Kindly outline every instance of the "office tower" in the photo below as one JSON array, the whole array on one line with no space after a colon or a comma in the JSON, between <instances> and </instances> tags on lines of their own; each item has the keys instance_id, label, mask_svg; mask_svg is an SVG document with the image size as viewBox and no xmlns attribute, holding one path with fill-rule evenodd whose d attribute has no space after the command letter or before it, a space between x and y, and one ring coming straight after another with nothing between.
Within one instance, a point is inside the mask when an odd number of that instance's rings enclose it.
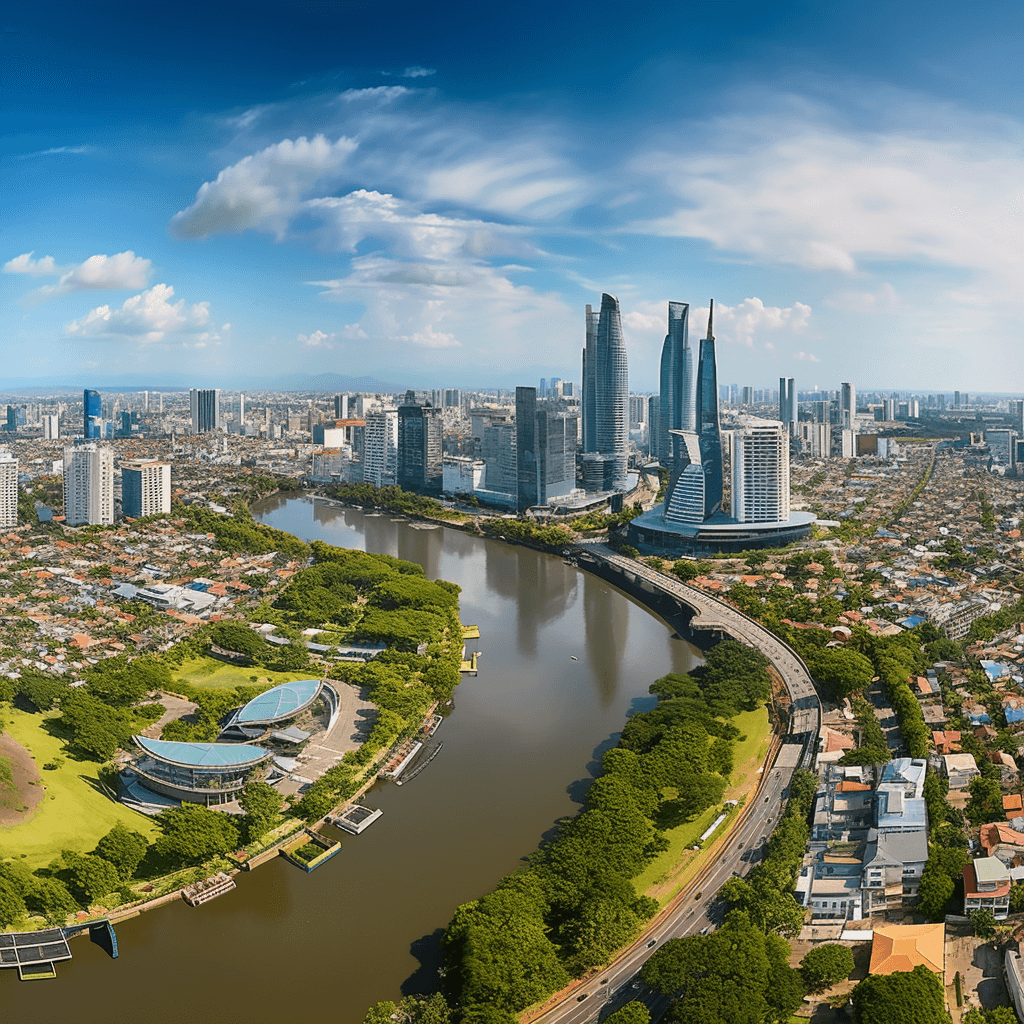
<instances>
[{"instance_id":1,"label":"office tower","mask_svg":"<svg viewBox=\"0 0 1024 1024\"><path fill-rule=\"evenodd\" d=\"M547 378L540 378L538 392L538 397L542 398L546 397L547 391Z\"/></svg>"},{"instance_id":2,"label":"office tower","mask_svg":"<svg viewBox=\"0 0 1024 1024\"><path fill-rule=\"evenodd\" d=\"M155 459L149 460L123 460L121 464L122 478L122 512L125 517L138 518L144 516L170 513L171 500L170 465Z\"/></svg>"},{"instance_id":3,"label":"office tower","mask_svg":"<svg viewBox=\"0 0 1024 1024\"><path fill-rule=\"evenodd\" d=\"M86 440L100 437L100 425L102 418L102 404L100 394L95 390L85 389L83 393L83 436Z\"/></svg>"},{"instance_id":4,"label":"office tower","mask_svg":"<svg viewBox=\"0 0 1024 1024\"><path fill-rule=\"evenodd\" d=\"M407 403L398 408L397 463L397 482L400 487L411 490L441 490L443 481L443 447L442 410L428 405L421 406Z\"/></svg>"},{"instance_id":5,"label":"office tower","mask_svg":"<svg viewBox=\"0 0 1024 1024\"><path fill-rule=\"evenodd\" d=\"M953 409L959 409L961 404L961 395L959 391L955 391L953 401Z\"/></svg>"},{"instance_id":6,"label":"office tower","mask_svg":"<svg viewBox=\"0 0 1024 1024\"><path fill-rule=\"evenodd\" d=\"M149 411L149 390L143 392L143 411L148 414Z\"/></svg>"},{"instance_id":7,"label":"office tower","mask_svg":"<svg viewBox=\"0 0 1024 1024\"><path fill-rule=\"evenodd\" d=\"M751 406L754 402L754 389L749 386L744 386L742 390L742 395L741 402L743 406Z\"/></svg>"},{"instance_id":8,"label":"office tower","mask_svg":"<svg viewBox=\"0 0 1024 1024\"><path fill-rule=\"evenodd\" d=\"M238 412L239 410L238 421L239 425L244 424L245 420L245 397L244 393L239 393Z\"/></svg>"},{"instance_id":9,"label":"office tower","mask_svg":"<svg viewBox=\"0 0 1024 1024\"><path fill-rule=\"evenodd\" d=\"M205 433L219 429L220 423L219 397L220 393L219 389L190 389L191 424L193 433Z\"/></svg>"},{"instance_id":10,"label":"office tower","mask_svg":"<svg viewBox=\"0 0 1024 1024\"><path fill-rule=\"evenodd\" d=\"M648 397L643 395L629 395L629 426L631 431L641 429L647 421L648 401Z\"/></svg>"},{"instance_id":11,"label":"office tower","mask_svg":"<svg viewBox=\"0 0 1024 1024\"><path fill-rule=\"evenodd\" d=\"M617 490L627 487L628 435L628 376L626 352L622 332L618 299L603 293L600 314L594 314L590 305L586 309L587 338L583 362L584 381L583 408L584 422L583 451L607 456L612 459L611 477Z\"/></svg>"},{"instance_id":12,"label":"office tower","mask_svg":"<svg viewBox=\"0 0 1024 1024\"><path fill-rule=\"evenodd\" d=\"M669 522L698 523L705 521L721 510L723 491L723 475L721 441L718 407L718 391L712 301L710 306L707 335L700 343L697 376L696 405L696 431L675 431L676 448L664 518Z\"/></svg>"},{"instance_id":13,"label":"office tower","mask_svg":"<svg viewBox=\"0 0 1024 1024\"><path fill-rule=\"evenodd\" d=\"M1009 404L1010 427L1020 434L1024 435L1024 401L1016 400L1011 400Z\"/></svg>"},{"instance_id":14,"label":"office tower","mask_svg":"<svg viewBox=\"0 0 1024 1024\"><path fill-rule=\"evenodd\" d=\"M113 479L114 475L113 456L111 449L93 444L86 444L78 447L65 449L63 469L63 489L65 522L69 525L110 525L114 520Z\"/></svg>"},{"instance_id":15,"label":"office tower","mask_svg":"<svg viewBox=\"0 0 1024 1024\"><path fill-rule=\"evenodd\" d=\"M516 387L516 402L517 505L521 510L536 505L547 505L552 499L567 495L575 489L576 477L575 449L578 430L578 414L557 400L538 400L536 388Z\"/></svg>"},{"instance_id":16,"label":"office tower","mask_svg":"<svg viewBox=\"0 0 1024 1024\"><path fill-rule=\"evenodd\" d=\"M649 427L648 444L649 455L653 459L658 459L662 444L662 425L660 411L661 400L659 394L648 398L648 423Z\"/></svg>"},{"instance_id":17,"label":"office tower","mask_svg":"<svg viewBox=\"0 0 1024 1024\"><path fill-rule=\"evenodd\" d=\"M334 396L334 411L335 419L349 419L349 396L346 394L338 394Z\"/></svg>"},{"instance_id":18,"label":"office tower","mask_svg":"<svg viewBox=\"0 0 1024 1024\"><path fill-rule=\"evenodd\" d=\"M41 417L43 432L43 440L51 440L59 437L59 417L56 415L48 414Z\"/></svg>"},{"instance_id":19,"label":"office tower","mask_svg":"<svg viewBox=\"0 0 1024 1024\"><path fill-rule=\"evenodd\" d=\"M794 378L780 378L779 395L779 418L791 434L795 433L798 416L797 394Z\"/></svg>"},{"instance_id":20,"label":"office tower","mask_svg":"<svg viewBox=\"0 0 1024 1024\"><path fill-rule=\"evenodd\" d=\"M443 390L443 401L444 407L453 408L457 409L461 407L462 402L460 389L449 388Z\"/></svg>"},{"instance_id":21,"label":"office tower","mask_svg":"<svg viewBox=\"0 0 1024 1024\"><path fill-rule=\"evenodd\" d=\"M732 518L741 523L765 523L784 522L790 518L789 493L789 435L784 425L775 422L750 418L733 431L732 460Z\"/></svg>"},{"instance_id":22,"label":"office tower","mask_svg":"<svg viewBox=\"0 0 1024 1024\"><path fill-rule=\"evenodd\" d=\"M7 405L6 416L6 421L4 429L9 432L16 432L17 428L17 411L13 405Z\"/></svg>"},{"instance_id":23,"label":"office tower","mask_svg":"<svg viewBox=\"0 0 1024 1024\"><path fill-rule=\"evenodd\" d=\"M18 520L18 461L5 451L0 451L0 529L5 529L17 526Z\"/></svg>"},{"instance_id":24,"label":"office tower","mask_svg":"<svg viewBox=\"0 0 1024 1024\"><path fill-rule=\"evenodd\" d=\"M817 421L815 422L799 422L798 427L798 435L801 441L802 453L807 456L828 458L831 454L831 446L832 428L830 423Z\"/></svg>"},{"instance_id":25,"label":"office tower","mask_svg":"<svg viewBox=\"0 0 1024 1024\"><path fill-rule=\"evenodd\" d=\"M840 407L840 427L845 430L851 430L855 428L856 420L856 398L855 389L852 383L845 382L841 384Z\"/></svg>"},{"instance_id":26,"label":"office tower","mask_svg":"<svg viewBox=\"0 0 1024 1024\"><path fill-rule=\"evenodd\" d=\"M562 381L562 398L572 398L576 396L575 383L570 381Z\"/></svg>"},{"instance_id":27,"label":"office tower","mask_svg":"<svg viewBox=\"0 0 1024 1024\"><path fill-rule=\"evenodd\" d=\"M961 396L961 407L965 409L969 407L970 403L969 394L965 392Z\"/></svg>"},{"instance_id":28,"label":"office tower","mask_svg":"<svg viewBox=\"0 0 1024 1024\"><path fill-rule=\"evenodd\" d=\"M158 395L158 413L161 414L163 413L163 394L161 391Z\"/></svg>"},{"instance_id":29,"label":"office tower","mask_svg":"<svg viewBox=\"0 0 1024 1024\"><path fill-rule=\"evenodd\" d=\"M731 384L729 387L729 401L731 405L735 406L739 404L739 387L735 384Z\"/></svg>"},{"instance_id":30,"label":"office tower","mask_svg":"<svg viewBox=\"0 0 1024 1024\"><path fill-rule=\"evenodd\" d=\"M945 412L947 403L945 394L938 394L938 408L940 412Z\"/></svg>"},{"instance_id":31,"label":"office tower","mask_svg":"<svg viewBox=\"0 0 1024 1024\"><path fill-rule=\"evenodd\" d=\"M398 411L393 408L368 411L365 417L365 428L362 457L363 465L363 480L377 487L392 485L396 484L397 468L398 426Z\"/></svg>"},{"instance_id":32,"label":"office tower","mask_svg":"<svg viewBox=\"0 0 1024 1024\"><path fill-rule=\"evenodd\" d=\"M672 430L695 430L695 404L694 400L695 370L693 353L688 340L688 303L670 301L668 307L668 331L662 349L660 372L658 447L651 447L651 454L665 466L669 466L672 459Z\"/></svg>"}]
</instances>

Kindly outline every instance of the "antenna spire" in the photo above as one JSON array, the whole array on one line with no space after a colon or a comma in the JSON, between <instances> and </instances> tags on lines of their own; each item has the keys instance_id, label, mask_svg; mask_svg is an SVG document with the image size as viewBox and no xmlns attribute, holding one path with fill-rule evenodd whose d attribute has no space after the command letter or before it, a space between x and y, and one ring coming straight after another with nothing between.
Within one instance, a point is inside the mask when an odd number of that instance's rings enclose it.
<instances>
[{"instance_id":1,"label":"antenna spire","mask_svg":"<svg viewBox=\"0 0 1024 1024\"><path fill-rule=\"evenodd\" d=\"M713 331L713 299L710 300L708 328L707 329L707 336L710 340L714 338Z\"/></svg>"}]
</instances>

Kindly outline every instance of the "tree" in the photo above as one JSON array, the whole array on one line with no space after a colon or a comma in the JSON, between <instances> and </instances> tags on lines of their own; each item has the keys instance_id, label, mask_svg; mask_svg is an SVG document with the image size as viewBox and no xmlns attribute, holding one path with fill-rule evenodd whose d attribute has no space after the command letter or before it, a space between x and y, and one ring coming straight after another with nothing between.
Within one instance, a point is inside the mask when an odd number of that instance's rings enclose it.
<instances>
[{"instance_id":1,"label":"tree","mask_svg":"<svg viewBox=\"0 0 1024 1024\"><path fill-rule=\"evenodd\" d=\"M930 859L922 874L918 892L918 912L932 921L941 921L945 914L945 910L954 893L955 883L946 873L939 868L933 867Z\"/></svg>"},{"instance_id":2,"label":"tree","mask_svg":"<svg viewBox=\"0 0 1024 1024\"><path fill-rule=\"evenodd\" d=\"M821 685L831 700L840 701L851 694L862 690L870 682L874 672L872 663L868 658L854 650L847 648L818 650L808 658L808 665L814 677Z\"/></svg>"},{"instance_id":3,"label":"tree","mask_svg":"<svg viewBox=\"0 0 1024 1024\"><path fill-rule=\"evenodd\" d=\"M811 948L801 962L801 972L808 989L813 992L819 992L847 978L854 968L854 958L849 948L835 943L829 943Z\"/></svg>"},{"instance_id":4,"label":"tree","mask_svg":"<svg viewBox=\"0 0 1024 1024\"><path fill-rule=\"evenodd\" d=\"M1004 818L1001 787L998 779L978 777L971 780L969 785L970 799L966 808L967 815L973 825L977 826Z\"/></svg>"},{"instance_id":5,"label":"tree","mask_svg":"<svg viewBox=\"0 0 1024 1024\"><path fill-rule=\"evenodd\" d=\"M29 909L42 915L50 925L57 926L64 924L68 916L78 911L80 907L63 881L55 877L48 877L37 880L32 892L26 901Z\"/></svg>"},{"instance_id":6,"label":"tree","mask_svg":"<svg viewBox=\"0 0 1024 1024\"><path fill-rule=\"evenodd\" d=\"M1015 882L1012 886L1010 892L1010 910L1014 913L1018 913L1024 910L1024 882Z\"/></svg>"},{"instance_id":7,"label":"tree","mask_svg":"<svg viewBox=\"0 0 1024 1024\"><path fill-rule=\"evenodd\" d=\"M225 854L238 847L239 839L239 829L230 817L196 804L189 803L177 808L171 808L158 814L156 819L164 833L155 843L158 854L174 864L200 864L215 856Z\"/></svg>"},{"instance_id":8,"label":"tree","mask_svg":"<svg viewBox=\"0 0 1024 1024\"><path fill-rule=\"evenodd\" d=\"M398 1005L389 1000L377 1003L366 1012L363 1024L448 1024L451 1020L451 1010L442 994L436 993L428 997L414 996L405 996Z\"/></svg>"},{"instance_id":9,"label":"tree","mask_svg":"<svg viewBox=\"0 0 1024 1024\"><path fill-rule=\"evenodd\" d=\"M24 899L14 882L4 877L0 877L0 926L5 928L17 922L24 914L26 909Z\"/></svg>"},{"instance_id":10,"label":"tree","mask_svg":"<svg viewBox=\"0 0 1024 1024\"><path fill-rule=\"evenodd\" d=\"M66 867L65 874L70 888L83 906L92 905L101 898L120 888L121 880L117 870L111 863L101 857L90 854L82 854L75 851L66 850L61 853Z\"/></svg>"},{"instance_id":11,"label":"tree","mask_svg":"<svg viewBox=\"0 0 1024 1024\"><path fill-rule=\"evenodd\" d=\"M852 993L855 1024L948 1024L949 1018L945 1009L944 989L939 977L920 964L909 972L897 972L890 975L870 975L857 984Z\"/></svg>"},{"instance_id":12,"label":"tree","mask_svg":"<svg viewBox=\"0 0 1024 1024\"><path fill-rule=\"evenodd\" d=\"M136 869L144 857L149 846L147 839L140 833L129 829L119 821L97 844L94 853L114 865L123 881L131 879Z\"/></svg>"},{"instance_id":13,"label":"tree","mask_svg":"<svg viewBox=\"0 0 1024 1024\"><path fill-rule=\"evenodd\" d=\"M993 938L996 933L996 920L992 910L985 908L980 908L971 912L969 916L973 934L974 936L984 938Z\"/></svg>"},{"instance_id":14,"label":"tree","mask_svg":"<svg viewBox=\"0 0 1024 1024\"><path fill-rule=\"evenodd\" d=\"M650 1024L650 1013L646 1005L637 1000L632 1000L606 1019L604 1024Z\"/></svg>"},{"instance_id":15,"label":"tree","mask_svg":"<svg viewBox=\"0 0 1024 1024\"><path fill-rule=\"evenodd\" d=\"M253 780L249 782L243 790L238 802L245 813L243 825L247 841L254 842L262 838L277 822L283 803L283 798L279 792L265 782Z\"/></svg>"}]
</instances>

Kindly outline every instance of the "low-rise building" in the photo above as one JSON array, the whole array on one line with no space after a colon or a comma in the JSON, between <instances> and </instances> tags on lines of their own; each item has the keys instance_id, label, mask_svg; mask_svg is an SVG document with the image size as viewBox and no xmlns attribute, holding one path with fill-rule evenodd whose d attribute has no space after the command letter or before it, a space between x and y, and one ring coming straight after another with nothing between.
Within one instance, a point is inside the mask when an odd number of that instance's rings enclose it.
<instances>
[{"instance_id":1,"label":"low-rise building","mask_svg":"<svg viewBox=\"0 0 1024 1024\"><path fill-rule=\"evenodd\" d=\"M941 923L920 925L898 925L875 927L873 934L869 974L887 975L899 972L909 972L918 966L923 966L940 975L944 975L944 959L945 925Z\"/></svg>"},{"instance_id":2,"label":"low-rise building","mask_svg":"<svg viewBox=\"0 0 1024 1024\"><path fill-rule=\"evenodd\" d=\"M1009 870L1003 862L996 857L989 856L975 859L963 868L963 875L965 895L965 913L969 914L973 911L981 909L991 910L997 920L1004 920L1009 915L1009 899L1011 884Z\"/></svg>"},{"instance_id":3,"label":"low-rise building","mask_svg":"<svg viewBox=\"0 0 1024 1024\"><path fill-rule=\"evenodd\" d=\"M967 788L971 780L981 775L973 755L966 753L944 755L942 759L944 772L949 782L950 790Z\"/></svg>"}]
</instances>

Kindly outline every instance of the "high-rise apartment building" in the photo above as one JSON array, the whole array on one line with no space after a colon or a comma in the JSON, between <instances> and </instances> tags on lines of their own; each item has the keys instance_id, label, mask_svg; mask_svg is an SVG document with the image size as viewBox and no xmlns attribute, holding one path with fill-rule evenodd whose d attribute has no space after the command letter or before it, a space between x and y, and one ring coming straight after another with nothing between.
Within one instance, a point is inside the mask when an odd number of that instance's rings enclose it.
<instances>
[{"instance_id":1,"label":"high-rise apartment building","mask_svg":"<svg viewBox=\"0 0 1024 1024\"><path fill-rule=\"evenodd\" d=\"M783 424L751 418L742 422L733 432L732 457L732 518L741 523L767 523L784 522L790 518L789 435Z\"/></svg>"},{"instance_id":2,"label":"high-rise apartment building","mask_svg":"<svg viewBox=\"0 0 1024 1024\"><path fill-rule=\"evenodd\" d=\"M365 427L362 458L363 466L363 480L377 487L396 484L397 478L398 424L398 413L396 408L369 410L365 416Z\"/></svg>"},{"instance_id":3,"label":"high-rise apartment building","mask_svg":"<svg viewBox=\"0 0 1024 1024\"><path fill-rule=\"evenodd\" d=\"M652 454L665 466L670 465L672 458L673 430L695 430L695 366L693 353L688 340L688 318L689 304L682 302L668 302L668 331L663 345L660 368L660 417L657 449L652 448Z\"/></svg>"},{"instance_id":4,"label":"high-rise apartment building","mask_svg":"<svg viewBox=\"0 0 1024 1024\"><path fill-rule=\"evenodd\" d=\"M791 435L795 433L798 420L798 407L797 394L794 378L784 378L780 379L779 392L779 418Z\"/></svg>"},{"instance_id":5,"label":"high-rise apartment building","mask_svg":"<svg viewBox=\"0 0 1024 1024\"><path fill-rule=\"evenodd\" d=\"M840 427L845 430L854 430L856 425L856 393L853 383L843 382L841 386L840 403Z\"/></svg>"},{"instance_id":6,"label":"high-rise apartment building","mask_svg":"<svg viewBox=\"0 0 1024 1024\"><path fill-rule=\"evenodd\" d=\"M349 409L349 396L346 394L338 394L334 396L334 411L335 419L348 419Z\"/></svg>"},{"instance_id":7,"label":"high-rise apartment building","mask_svg":"<svg viewBox=\"0 0 1024 1024\"><path fill-rule=\"evenodd\" d=\"M85 389L83 393L83 437L87 440L101 438L102 408L102 402L99 394L96 390Z\"/></svg>"},{"instance_id":8,"label":"high-rise apartment building","mask_svg":"<svg viewBox=\"0 0 1024 1024\"><path fill-rule=\"evenodd\" d=\"M397 464L397 484L404 489L441 491L443 483L443 443L442 410L429 405L407 404L398 407Z\"/></svg>"},{"instance_id":9,"label":"high-rise apartment building","mask_svg":"<svg viewBox=\"0 0 1024 1024\"><path fill-rule=\"evenodd\" d=\"M600 312L595 314L590 306L586 306L586 347L583 354L583 452L608 456L613 460L610 474L616 488L627 487L628 439L628 370L618 299L603 293Z\"/></svg>"},{"instance_id":10,"label":"high-rise apartment building","mask_svg":"<svg viewBox=\"0 0 1024 1024\"><path fill-rule=\"evenodd\" d=\"M111 449L93 444L87 444L65 450L63 468L63 489L65 522L69 525L108 525L114 522L114 475L113 454Z\"/></svg>"},{"instance_id":11,"label":"high-rise apartment building","mask_svg":"<svg viewBox=\"0 0 1024 1024\"><path fill-rule=\"evenodd\" d=\"M43 439L48 440L57 439L59 436L59 416L54 414L46 414L41 417L41 421L43 430Z\"/></svg>"},{"instance_id":12,"label":"high-rise apartment building","mask_svg":"<svg viewBox=\"0 0 1024 1024\"><path fill-rule=\"evenodd\" d=\"M660 411L661 395L653 395L648 400L648 423L649 427L648 442L648 451L652 459L659 459L659 454L662 450L663 440L662 435L663 425Z\"/></svg>"},{"instance_id":13,"label":"high-rise apartment building","mask_svg":"<svg viewBox=\"0 0 1024 1024\"><path fill-rule=\"evenodd\" d=\"M193 433L204 433L218 430L220 426L220 389L190 389L190 398L191 424Z\"/></svg>"},{"instance_id":14,"label":"high-rise apartment building","mask_svg":"<svg viewBox=\"0 0 1024 1024\"><path fill-rule=\"evenodd\" d=\"M0 451L0 529L7 529L17 526L18 520L18 461L5 451Z\"/></svg>"},{"instance_id":15,"label":"high-rise apartment building","mask_svg":"<svg viewBox=\"0 0 1024 1024\"><path fill-rule=\"evenodd\" d=\"M121 462L122 480L122 512L124 516L134 518L159 514L169 514L171 501L170 464L154 460L126 460Z\"/></svg>"},{"instance_id":16,"label":"high-rise apartment building","mask_svg":"<svg viewBox=\"0 0 1024 1024\"><path fill-rule=\"evenodd\" d=\"M536 505L547 505L552 499L567 495L575 489L576 481L575 449L578 432L578 415L574 409L557 400L537 400L537 390L531 387L516 387L516 443L517 477L516 482L517 504L521 510Z\"/></svg>"}]
</instances>

